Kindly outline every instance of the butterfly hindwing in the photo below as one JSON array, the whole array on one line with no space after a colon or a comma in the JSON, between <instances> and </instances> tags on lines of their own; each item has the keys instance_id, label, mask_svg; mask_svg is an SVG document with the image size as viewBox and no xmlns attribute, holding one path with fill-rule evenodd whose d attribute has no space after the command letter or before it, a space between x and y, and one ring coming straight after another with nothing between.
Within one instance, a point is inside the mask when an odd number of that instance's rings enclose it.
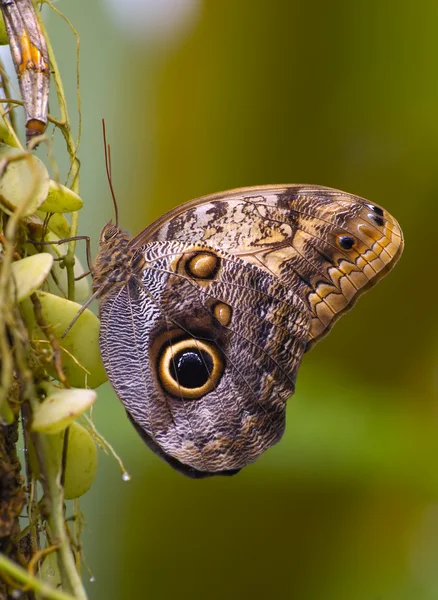
<instances>
[{"instance_id":1,"label":"butterfly hindwing","mask_svg":"<svg viewBox=\"0 0 438 600\"><path fill-rule=\"evenodd\" d=\"M307 343L310 318L302 300L266 271L206 245L194 245L177 242L153 242L141 249L141 266L127 284L113 285L101 301L101 349L109 379L145 440L164 457L189 473L216 473L239 469L253 461L267 448L280 439L284 429L286 399L293 393L296 374Z\"/></svg>"}]
</instances>

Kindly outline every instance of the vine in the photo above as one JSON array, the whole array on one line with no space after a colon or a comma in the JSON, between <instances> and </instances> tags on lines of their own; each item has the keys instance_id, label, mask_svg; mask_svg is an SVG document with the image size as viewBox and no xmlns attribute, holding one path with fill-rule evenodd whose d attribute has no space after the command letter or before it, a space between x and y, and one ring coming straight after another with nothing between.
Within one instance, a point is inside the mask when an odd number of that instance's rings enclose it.
<instances>
[{"instance_id":1,"label":"vine","mask_svg":"<svg viewBox=\"0 0 438 600\"><path fill-rule=\"evenodd\" d=\"M81 135L81 112L79 82L79 36L69 21L47 0L43 4L68 23L76 41L78 132L73 133L61 76L40 9L34 0L1 1L0 5L6 26L1 42L10 44L13 57L21 57L21 64L14 58L22 98L12 97L13 86L0 63L3 95L0 102L0 488L0 597L49 598L56 600L86 600L86 594L82 581L80 536L83 522L78 499L91 485L96 469L96 447L115 453L96 430L89 415L83 414L97 398L94 389L106 380L98 348L99 321L92 312L85 310L74 327L64 334L81 307L75 300L84 300L89 291L82 269L75 256L80 209L83 203L80 197L80 166L78 151ZM70 166L63 185L60 181L56 158L52 152L52 139L58 130L62 134ZM44 113L49 74L56 91L59 117ZM21 139L23 134L14 115L23 108L25 113L27 149ZM40 93L34 98L24 83L30 79ZM34 151L38 147L45 149L45 161L37 158ZM75 460L85 467L80 475L71 467ZM18 449L20 425L24 447L21 458ZM68 517L67 499L72 499L73 513ZM19 519L24 509L27 514L27 524ZM71 518L74 525L71 531L68 522Z\"/></svg>"}]
</instances>

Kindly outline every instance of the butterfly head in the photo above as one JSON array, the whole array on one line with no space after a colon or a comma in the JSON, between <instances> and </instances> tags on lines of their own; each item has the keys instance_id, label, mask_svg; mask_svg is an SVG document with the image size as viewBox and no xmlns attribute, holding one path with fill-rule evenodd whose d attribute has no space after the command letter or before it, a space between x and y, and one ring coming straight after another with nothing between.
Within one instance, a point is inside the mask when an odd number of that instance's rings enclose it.
<instances>
[{"instance_id":1,"label":"butterfly head","mask_svg":"<svg viewBox=\"0 0 438 600\"><path fill-rule=\"evenodd\" d=\"M95 291L99 288L103 290L108 285L126 281L129 276L129 266L135 250L128 247L130 238L128 233L109 221L102 230L99 243L100 248L94 264L93 273L93 288Z\"/></svg>"},{"instance_id":2,"label":"butterfly head","mask_svg":"<svg viewBox=\"0 0 438 600\"><path fill-rule=\"evenodd\" d=\"M129 239L129 236L127 232L121 229L110 220L103 228L100 235L100 246L105 245L116 240L121 239Z\"/></svg>"}]
</instances>

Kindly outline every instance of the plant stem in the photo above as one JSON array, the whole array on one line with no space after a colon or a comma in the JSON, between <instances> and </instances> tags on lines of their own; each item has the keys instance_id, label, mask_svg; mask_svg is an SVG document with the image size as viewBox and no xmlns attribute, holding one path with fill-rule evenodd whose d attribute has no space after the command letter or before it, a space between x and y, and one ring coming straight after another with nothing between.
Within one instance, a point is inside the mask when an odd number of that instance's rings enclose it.
<instances>
[{"instance_id":1,"label":"plant stem","mask_svg":"<svg viewBox=\"0 0 438 600\"><path fill-rule=\"evenodd\" d=\"M35 192L38 182L38 173L34 164L30 158L29 153L23 151L23 154L18 154L3 160L0 166L0 174L2 176L9 163L22 160L27 160L30 168L34 175L33 185L28 195L16 209L8 221L5 232L4 241L4 251L2 255L2 259L0 275L0 348L2 359L2 383L0 391L0 413L4 419L8 422L10 421L11 413L10 409L6 406L5 401L12 382L13 364L12 356L6 335L6 324L10 316L11 308L9 309L12 290L11 265L13 261L16 233L20 220Z\"/></svg>"},{"instance_id":2,"label":"plant stem","mask_svg":"<svg viewBox=\"0 0 438 600\"><path fill-rule=\"evenodd\" d=\"M50 504L48 520L51 534L51 543L58 546L57 553L58 561L63 587L72 593L76 600L88 600L77 570L66 529L64 519L64 504L63 489L60 482L61 466L58 456L53 456L53 449L50 443L50 436L35 433L33 437L38 457L41 461L44 471L44 478L43 485Z\"/></svg>"},{"instance_id":3,"label":"plant stem","mask_svg":"<svg viewBox=\"0 0 438 600\"><path fill-rule=\"evenodd\" d=\"M71 160L71 172L72 178L71 189L79 195L79 177L80 163L77 157L77 148L71 132L71 125L69 119L66 98L60 73L52 47L43 21L36 5L36 1L32 0L35 7L38 21L42 32L45 37L49 58L50 64L57 93L60 112L61 116L59 126L64 137L67 146L67 150ZM68 298L74 301L75 297L75 285L74 274L75 252L76 243L73 239L69 244L67 253L65 257L64 262L67 271L68 289ZM71 215L70 237L76 237L78 228L78 213L74 211Z\"/></svg>"},{"instance_id":4,"label":"plant stem","mask_svg":"<svg viewBox=\"0 0 438 600\"><path fill-rule=\"evenodd\" d=\"M4 555L0 553L0 573L4 573L10 576L18 582L38 593L48 600L75 600L75 597L53 588L49 586L36 577L32 575Z\"/></svg>"}]
</instances>

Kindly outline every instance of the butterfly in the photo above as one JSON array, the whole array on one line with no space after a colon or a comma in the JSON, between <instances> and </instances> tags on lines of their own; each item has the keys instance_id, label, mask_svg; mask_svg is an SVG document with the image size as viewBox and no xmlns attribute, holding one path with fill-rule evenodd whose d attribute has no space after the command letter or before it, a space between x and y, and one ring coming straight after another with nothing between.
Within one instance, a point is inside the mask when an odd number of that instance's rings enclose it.
<instances>
[{"instance_id":1,"label":"butterfly","mask_svg":"<svg viewBox=\"0 0 438 600\"><path fill-rule=\"evenodd\" d=\"M288 185L241 188L200 198L174 208L131 239L128 234L110 222L103 229L93 274L93 293L100 298L100 347L107 375L137 432L152 450L178 471L193 478L235 474L280 440L285 428L286 401L294 392L297 373L303 355L330 330L337 319L353 306L358 297L391 270L403 251L403 234L396 220L381 207L355 195L325 187L306 185Z\"/></svg>"}]
</instances>

